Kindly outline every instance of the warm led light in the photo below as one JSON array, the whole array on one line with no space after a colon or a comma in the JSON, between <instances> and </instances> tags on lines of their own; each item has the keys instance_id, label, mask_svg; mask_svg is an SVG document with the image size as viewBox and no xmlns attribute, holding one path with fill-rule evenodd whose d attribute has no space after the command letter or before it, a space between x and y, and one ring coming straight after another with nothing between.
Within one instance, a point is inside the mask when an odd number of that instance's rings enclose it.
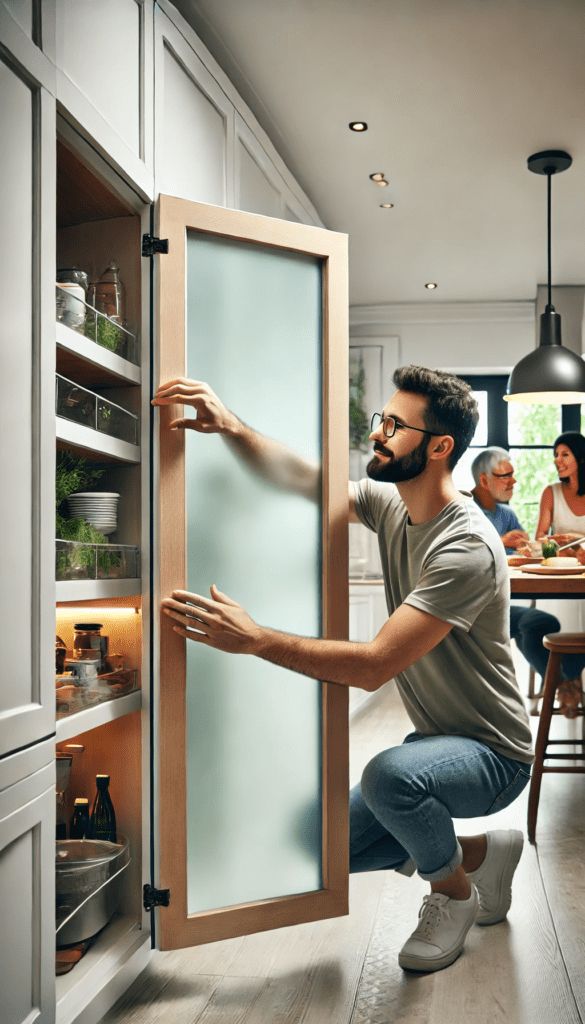
<instances>
[{"instance_id":1,"label":"warm led light","mask_svg":"<svg viewBox=\"0 0 585 1024\"><path fill-rule=\"evenodd\" d=\"M379 205L382 208L393 208L393 205L395 204L389 203L384 203Z\"/></svg>"},{"instance_id":2,"label":"warm led light","mask_svg":"<svg viewBox=\"0 0 585 1024\"><path fill-rule=\"evenodd\" d=\"M376 182L379 182L383 180L384 176L382 172L377 172L370 175L370 179Z\"/></svg>"},{"instance_id":3,"label":"warm led light","mask_svg":"<svg viewBox=\"0 0 585 1024\"><path fill-rule=\"evenodd\" d=\"M430 290L436 289L437 288L437 284L432 282L428 282L430 283L425 284L425 287Z\"/></svg>"},{"instance_id":4,"label":"warm led light","mask_svg":"<svg viewBox=\"0 0 585 1024\"><path fill-rule=\"evenodd\" d=\"M385 187L389 184L388 183L386 180L378 180L377 179L376 184L381 187Z\"/></svg>"},{"instance_id":5,"label":"warm led light","mask_svg":"<svg viewBox=\"0 0 585 1024\"><path fill-rule=\"evenodd\" d=\"M139 614L141 609L133 607L121 606L104 607L84 606L78 607L57 604L56 608L57 612L75 617L78 621L82 621L81 616L85 616L84 621L90 621L87 614L91 613L91 621L94 621L93 616L96 615L113 614L117 615L121 613Z\"/></svg>"},{"instance_id":6,"label":"warm led light","mask_svg":"<svg viewBox=\"0 0 585 1024\"><path fill-rule=\"evenodd\" d=\"M368 127L367 123L362 121L353 122L349 123L349 128L354 131L361 132L366 131Z\"/></svg>"}]
</instances>

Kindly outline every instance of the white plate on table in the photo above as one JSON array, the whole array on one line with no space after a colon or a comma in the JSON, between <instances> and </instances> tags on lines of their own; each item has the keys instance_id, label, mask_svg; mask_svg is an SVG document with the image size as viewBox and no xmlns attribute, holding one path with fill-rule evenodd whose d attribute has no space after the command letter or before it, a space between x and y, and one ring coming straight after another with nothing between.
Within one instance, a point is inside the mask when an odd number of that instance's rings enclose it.
<instances>
[{"instance_id":1,"label":"white plate on table","mask_svg":"<svg viewBox=\"0 0 585 1024\"><path fill-rule=\"evenodd\" d=\"M539 565L525 565L520 567L520 571L527 573L542 575L570 575L577 576L585 574L585 566L579 565L575 567L558 567Z\"/></svg>"}]
</instances>

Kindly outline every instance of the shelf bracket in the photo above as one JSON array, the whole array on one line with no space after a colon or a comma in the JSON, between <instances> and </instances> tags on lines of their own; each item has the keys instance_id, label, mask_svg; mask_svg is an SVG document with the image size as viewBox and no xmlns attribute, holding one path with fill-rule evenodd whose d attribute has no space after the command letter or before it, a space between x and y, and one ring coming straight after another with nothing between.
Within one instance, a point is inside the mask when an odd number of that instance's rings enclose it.
<instances>
[{"instance_id":1,"label":"shelf bracket","mask_svg":"<svg viewBox=\"0 0 585 1024\"><path fill-rule=\"evenodd\" d=\"M142 235L142 257L148 257L152 256L156 253L160 253L164 254L168 253L168 239L161 239L146 233Z\"/></svg>"},{"instance_id":2,"label":"shelf bracket","mask_svg":"<svg viewBox=\"0 0 585 1024\"><path fill-rule=\"evenodd\" d=\"M158 906L169 906L170 900L170 889L157 889L145 883L143 890L143 905L145 910L149 911Z\"/></svg>"}]
</instances>

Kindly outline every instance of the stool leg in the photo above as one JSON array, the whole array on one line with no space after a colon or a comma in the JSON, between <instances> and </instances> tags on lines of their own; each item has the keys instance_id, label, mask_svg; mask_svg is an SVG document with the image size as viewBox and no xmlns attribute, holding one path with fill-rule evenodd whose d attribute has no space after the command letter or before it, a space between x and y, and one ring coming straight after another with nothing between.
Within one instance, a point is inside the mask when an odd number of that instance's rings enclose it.
<instances>
[{"instance_id":1,"label":"stool leg","mask_svg":"<svg viewBox=\"0 0 585 1024\"><path fill-rule=\"evenodd\" d=\"M539 725L537 736L535 755L529 794L528 811L528 836L531 843L535 842L535 832L539 801L544 757L548 740L556 689L560 682L561 672L561 655L551 651L545 677Z\"/></svg>"}]
</instances>

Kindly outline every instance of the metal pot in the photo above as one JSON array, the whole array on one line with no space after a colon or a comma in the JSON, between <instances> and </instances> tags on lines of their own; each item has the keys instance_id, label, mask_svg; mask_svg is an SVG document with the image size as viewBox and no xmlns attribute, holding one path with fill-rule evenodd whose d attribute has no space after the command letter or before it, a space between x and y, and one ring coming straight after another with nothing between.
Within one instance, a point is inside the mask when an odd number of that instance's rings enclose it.
<instances>
[{"instance_id":1,"label":"metal pot","mask_svg":"<svg viewBox=\"0 0 585 1024\"><path fill-rule=\"evenodd\" d=\"M118 907L124 873L131 861L128 840L118 832L116 844L98 840L64 840L56 842L56 938L58 947L80 942L93 936L107 924Z\"/></svg>"}]
</instances>

